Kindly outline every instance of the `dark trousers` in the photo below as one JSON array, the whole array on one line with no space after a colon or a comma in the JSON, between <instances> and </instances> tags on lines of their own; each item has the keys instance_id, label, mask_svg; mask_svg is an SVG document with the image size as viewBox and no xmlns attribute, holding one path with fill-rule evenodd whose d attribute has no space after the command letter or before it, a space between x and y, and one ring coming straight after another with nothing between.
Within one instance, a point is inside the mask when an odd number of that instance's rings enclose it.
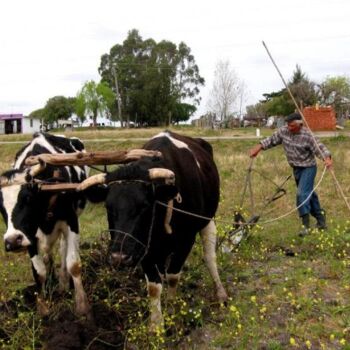
<instances>
[{"instance_id":1,"label":"dark trousers","mask_svg":"<svg viewBox=\"0 0 350 350\"><path fill-rule=\"evenodd\" d=\"M317 172L317 166L313 166L311 167L293 167L293 172L294 176L297 186L297 191L296 202L297 206L304 202L313 190L315 177ZM300 216L308 214L315 216L323 211L322 210L316 191L311 196L298 210Z\"/></svg>"}]
</instances>

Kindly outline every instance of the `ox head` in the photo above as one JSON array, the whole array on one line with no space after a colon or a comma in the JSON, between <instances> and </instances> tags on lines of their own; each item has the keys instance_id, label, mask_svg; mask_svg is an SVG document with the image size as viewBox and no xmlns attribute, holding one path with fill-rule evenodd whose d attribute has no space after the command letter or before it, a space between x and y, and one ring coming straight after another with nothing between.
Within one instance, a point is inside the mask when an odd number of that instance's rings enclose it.
<instances>
[{"instance_id":1,"label":"ox head","mask_svg":"<svg viewBox=\"0 0 350 350\"><path fill-rule=\"evenodd\" d=\"M7 227L4 237L5 251L20 251L28 247L31 243L30 237L34 237L38 226L36 218L38 213L37 197L38 186L33 182L33 178L45 169L45 164L42 163L24 170L11 170L4 173L0 178L0 211Z\"/></svg>"},{"instance_id":2,"label":"ox head","mask_svg":"<svg viewBox=\"0 0 350 350\"><path fill-rule=\"evenodd\" d=\"M100 174L85 180L88 185L105 183L109 188L105 203L107 211L108 222L111 239L109 247L109 260L112 265L120 265L135 266L148 251L152 233L157 227L161 227L165 235L164 220L166 211L164 207L156 206L156 201L167 201L175 197L177 193L175 185L175 176L172 171L164 168L153 168L143 171L131 166L127 166L123 168L133 169L132 176L122 175L117 171L108 175ZM81 188L85 188L84 181ZM158 215L161 210L162 215Z\"/></svg>"}]
</instances>

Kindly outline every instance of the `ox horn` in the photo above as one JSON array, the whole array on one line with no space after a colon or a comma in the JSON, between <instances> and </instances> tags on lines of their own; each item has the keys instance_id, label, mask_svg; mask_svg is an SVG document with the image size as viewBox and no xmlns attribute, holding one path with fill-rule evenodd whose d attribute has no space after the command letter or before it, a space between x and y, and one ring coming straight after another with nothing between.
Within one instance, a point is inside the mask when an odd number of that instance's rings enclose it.
<instances>
[{"instance_id":1,"label":"ox horn","mask_svg":"<svg viewBox=\"0 0 350 350\"><path fill-rule=\"evenodd\" d=\"M165 179L165 183L170 185L175 183L175 176L174 172L168 169L162 168L151 168L153 169L149 169L149 177L151 180L160 179Z\"/></svg>"},{"instance_id":2,"label":"ox horn","mask_svg":"<svg viewBox=\"0 0 350 350\"><path fill-rule=\"evenodd\" d=\"M46 167L46 163L42 161L40 161L39 164L37 164L29 168L28 174L33 177L34 177L43 171Z\"/></svg>"},{"instance_id":3,"label":"ox horn","mask_svg":"<svg viewBox=\"0 0 350 350\"><path fill-rule=\"evenodd\" d=\"M91 186L98 184L105 184L106 180L106 174L104 173L95 175L89 177L79 184L76 189L78 191L82 191L86 189Z\"/></svg>"},{"instance_id":4,"label":"ox horn","mask_svg":"<svg viewBox=\"0 0 350 350\"><path fill-rule=\"evenodd\" d=\"M3 176L1 176L0 179L0 187L3 187L9 185L10 182L8 178Z\"/></svg>"}]
</instances>

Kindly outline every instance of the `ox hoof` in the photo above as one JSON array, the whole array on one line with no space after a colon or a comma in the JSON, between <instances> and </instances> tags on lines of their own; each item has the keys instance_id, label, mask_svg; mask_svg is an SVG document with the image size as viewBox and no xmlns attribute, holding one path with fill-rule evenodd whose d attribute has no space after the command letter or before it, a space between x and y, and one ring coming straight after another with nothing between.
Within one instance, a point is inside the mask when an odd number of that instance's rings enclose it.
<instances>
[{"instance_id":1,"label":"ox hoof","mask_svg":"<svg viewBox=\"0 0 350 350\"><path fill-rule=\"evenodd\" d=\"M37 310L38 314L42 317L44 317L48 316L50 311L49 307L49 303L47 301L43 300L42 299L38 297L36 301Z\"/></svg>"},{"instance_id":2,"label":"ox hoof","mask_svg":"<svg viewBox=\"0 0 350 350\"><path fill-rule=\"evenodd\" d=\"M86 296L84 296L84 297L76 301L76 303L75 312L77 316L86 316L88 317L91 311L91 308L89 304Z\"/></svg>"},{"instance_id":3,"label":"ox hoof","mask_svg":"<svg viewBox=\"0 0 350 350\"><path fill-rule=\"evenodd\" d=\"M217 291L217 297L219 302L222 303L226 303L228 299L228 296L225 290L225 289L222 288Z\"/></svg>"},{"instance_id":4,"label":"ox hoof","mask_svg":"<svg viewBox=\"0 0 350 350\"><path fill-rule=\"evenodd\" d=\"M160 335L165 333L164 322L156 323L151 321L149 325L149 333L152 335Z\"/></svg>"},{"instance_id":5,"label":"ox hoof","mask_svg":"<svg viewBox=\"0 0 350 350\"><path fill-rule=\"evenodd\" d=\"M157 334L155 335L163 334L164 332L164 321L163 316L161 313L155 312L157 313L152 313L150 318L149 325L149 332L152 334Z\"/></svg>"},{"instance_id":6,"label":"ox hoof","mask_svg":"<svg viewBox=\"0 0 350 350\"><path fill-rule=\"evenodd\" d=\"M173 301L175 300L177 296L176 289L169 289L167 295L167 300L169 301Z\"/></svg>"}]
</instances>

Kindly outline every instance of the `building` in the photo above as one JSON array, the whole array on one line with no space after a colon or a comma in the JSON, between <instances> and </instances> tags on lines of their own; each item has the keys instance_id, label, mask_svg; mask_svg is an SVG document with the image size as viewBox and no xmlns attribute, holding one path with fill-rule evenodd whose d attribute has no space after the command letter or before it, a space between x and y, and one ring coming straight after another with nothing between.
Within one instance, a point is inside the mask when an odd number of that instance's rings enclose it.
<instances>
[{"instance_id":1,"label":"building","mask_svg":"<svg viewBox=\"0 0 350 350\"><path fill-rule=\"evenodd\" d=\"M321 131L336 130L336 118L335 113L332 107L318 107L317 105L314 107L305 107L303 111L304 116L311 130L316 131Z\"/></svg>"},{"instance_id":2,"label":"building","mask_svg":"<svg viewBox=\"0 0 350 350\"><path fill-rule=\"evenodd\" d=\"M41 130L41 120L34 118L26 117L22 114L0 114L0 134L6 134L29 133L33 133Z\"/></svg>"},{"instance_id":3,"label":"building","mask_svg":"<svg viewBox=\"0 0 350 350\"><path fill-rule=\"evenodd\" d=\"M31 134L37 132L42 131L42 123L40 119L34 118L27 116L25 116L22 121L22 133L25 134Z\"/></svg>"},{"instance_id":4,"label":"building","mask_svg":"<svg viewBox=\"0 0 350 350\"><path fill-rule=\"evenodd\" d=\"M7 134L22 133L22 121L24 117L22 114L0 114L0 134Z\"/></svg>"}]
</instances>

